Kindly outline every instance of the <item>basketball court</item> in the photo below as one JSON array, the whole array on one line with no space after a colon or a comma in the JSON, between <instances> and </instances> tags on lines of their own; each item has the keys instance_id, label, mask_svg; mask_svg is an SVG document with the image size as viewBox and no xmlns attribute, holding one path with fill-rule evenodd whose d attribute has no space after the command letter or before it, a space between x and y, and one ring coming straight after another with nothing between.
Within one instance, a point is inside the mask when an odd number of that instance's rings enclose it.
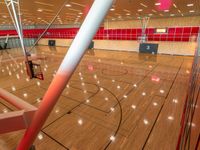
<instances>
[{"instance_id":1,"label":"basketball court","mask_svg":"<svg viewBox=\"0 0 200 150\"><path fill-rule=\"evenodd\" d=\"M56 0L58 1L48 0L29 1L21 0L2 0L0 4L0 58L0 150L126 150L196 150L200 149L199 91L200 87L199 73L200 31L200 5L199 1L179 0L156 0L152 1L136 0L83 0Z\"/></svg>"}]
</instances>

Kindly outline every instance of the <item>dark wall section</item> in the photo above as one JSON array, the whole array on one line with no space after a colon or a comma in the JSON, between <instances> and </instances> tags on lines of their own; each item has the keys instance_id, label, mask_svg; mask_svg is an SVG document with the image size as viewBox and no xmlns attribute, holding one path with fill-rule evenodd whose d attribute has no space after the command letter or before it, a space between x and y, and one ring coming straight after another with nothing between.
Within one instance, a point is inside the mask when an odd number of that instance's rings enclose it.
<instances>
[{"instance_id":1,"label":"dark wall section","mask_svg":"<svg viewBox=\"0 0 200 150\"><path fill-rule=\"evenodd\" d=\"M141 53L145 53L156 54L158 53L158 47L159 45L158 44L150 43L141 43L139 48L139 52Z\"/></svg>"}]
</instances>

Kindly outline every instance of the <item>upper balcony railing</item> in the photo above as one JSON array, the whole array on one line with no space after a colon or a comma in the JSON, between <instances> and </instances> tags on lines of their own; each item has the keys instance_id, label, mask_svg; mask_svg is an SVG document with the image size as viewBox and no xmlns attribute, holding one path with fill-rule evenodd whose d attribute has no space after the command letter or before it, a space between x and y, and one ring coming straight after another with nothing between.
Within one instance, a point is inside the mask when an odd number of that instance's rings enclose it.
<instances>
[{"instance_id":1,"label":"upper balcony railing","mask_svg":"<svg viewBox=\"0 0 200 150\"><path fill-rule=\"evenodd\" d=\"M181 127L181 129L179 139L177 146L177 150L195 150L200 149L200 116L199 118L200 110L200 36L198 39L198 46L195 53L191 74L189 82L188 92L187 95L185 105L182 116Z\"/></svg>"}]
</instances>

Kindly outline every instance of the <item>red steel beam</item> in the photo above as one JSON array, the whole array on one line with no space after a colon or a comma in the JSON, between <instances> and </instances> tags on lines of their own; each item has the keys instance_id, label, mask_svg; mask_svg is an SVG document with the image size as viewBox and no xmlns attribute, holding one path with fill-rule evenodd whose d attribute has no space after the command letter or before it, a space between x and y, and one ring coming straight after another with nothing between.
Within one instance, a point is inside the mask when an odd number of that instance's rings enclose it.
<instances>
[{"instance_id":1,"label":"red steel beam","mask_svg":"<svg viewBox=\"0 0 200 150\"><path fill-rule=\"evenodd\" d=\"M99 28L107 13L111 7L114 0L95 0L85 20L82 25L71 46L68 51L68 52L63 61L47 91L45 94L41 103L38 110L35 115L30 126L25 133L17 148L17 150L28 150L31 146L36 138L42 127L58 100L61 94L65 88L69 80L79 63L94 36Z\"/></svg>"}]
</instances>

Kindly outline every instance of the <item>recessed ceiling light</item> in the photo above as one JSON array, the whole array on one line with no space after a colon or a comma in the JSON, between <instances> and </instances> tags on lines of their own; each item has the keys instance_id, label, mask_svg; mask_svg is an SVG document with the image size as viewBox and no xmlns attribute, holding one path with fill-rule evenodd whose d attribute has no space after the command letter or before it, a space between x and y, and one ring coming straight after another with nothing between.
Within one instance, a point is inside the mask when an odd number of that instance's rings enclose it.
<instances>
[{"instance_id":1,"label":"recessed ceiling light","mask_svg":"<svg viewBox=\"0 0 200 150\"><path fill-rule=\"evenodd\" d=\"M111 7L110 11L114 11L116 9L112 8Z\"/></svg>"},{"instance_id":2,"label":"recessed ceiling light","mask_svg":"<svg viewBox=\"0 0 200 150\"><path fill-rule=\"evenodd\" d=\"M149 14L147 15L152 16L154 14Z\"/></svg>"},{"instance_id":3,"label":"recessed ceiling light","mask_svg":"<svg viewBox=\"0 0 200 150\"><path fill-rule=\"evenodd\" d=\"M143 4L144 3L140 3L140 5L147 8L147 5Z\"/></svg>"},{"instance_id":4,"label":"recessed ceiling light","mask_svg":"<svg viewBox=\"0 0 200 150\"><path fill-rule=\"evenodd\" d=\"M176 4L173 4L174 7L177 8Z\"/></svg>"},{"instance_id":5,"label":"recessed ceiling light","mask_svg":"<svg viewBox=\"0 0 200 150\"><path fill-rule=\"evenodd\" d=\"M195 6L194 5L192 2L191 4L187 4L188 8L189 7Z\"/></svg>"},{"instance_id":6,"label":"recessed ceiling light","mask_svg":"<svg viewBox=\"0 0 200 150\"><path fill-rule=\"evenodd\" d=\"M78 14L82 15L84 13L81 12Z\"/></svg>"},{"instance_id":7,"label":"recessed ceiling light","mask_svg":"<svg viewBox=\"0 0 200 150\"><path fill-rule=\"evenodd\" d=\"M162 4L160 3L155 3L156 6L160 6Z\"/></svg>"},{"instance_id":8,"label":"recessed ceiling light","mask_svg":"<svg viewBox=\"0 0 200 150\"><path fill-rule=\"evenodd\" d=\"M39 12L40 12L44 11L41 9L36 10Z\"/></svg>"},{"instance_id":9,"label":"recessed ceiling light","mask_svg":"<svg viewBox=\"0 0 200 150\"><path fill-rule=\"evenodd\" d=\"M67 4L64 6L68 7L71 7L71 4Z\"/></svg>"},{"instance_id":10,"label":"recessed ceiling light","mask_svg":"<svg viewBox=\"0 0 200 150\"><path fill-rule=\"evenodd\" d=\"M191 13L192 13L196 12L193 10L188 11Z\"/></svg>"},{"instance_id":11,"label":"recessed ceiling light","mask_svg":"<svg viewBox=\"0 0 200 150\"><path fill-rule=\"evenodd\" d=\"M129 13L125 14L128 16L131 14Z\"/></svg>"},{"instance_id":12,"label":"recessed ceiling light","mask_svg":"<svg viewBox=\"0 0 200 150\"><path fill-rule=\"evenodd\" d=\"M170 16L175 16L175 14L170 14Z\"/></svg>"},{"instance_id":13,"label":"recessed ceiling light","mask_svg":"<svg viewBox=\"0 0 200 150\"><path fill-rule=\"evenodd\" d=\"M139 12L143 11L143 9L138 9L138 13Z\"/></svg>"},{"instance_id":14,"label":"recessed ceiling light","mask_svg":"<svg viewBox=\"0 0 200 150\"><path fill-rule=\"evenodd\" d=\"M164 10L164 12L169 12L169 10Z\"/></svg>"}]
</instances>

